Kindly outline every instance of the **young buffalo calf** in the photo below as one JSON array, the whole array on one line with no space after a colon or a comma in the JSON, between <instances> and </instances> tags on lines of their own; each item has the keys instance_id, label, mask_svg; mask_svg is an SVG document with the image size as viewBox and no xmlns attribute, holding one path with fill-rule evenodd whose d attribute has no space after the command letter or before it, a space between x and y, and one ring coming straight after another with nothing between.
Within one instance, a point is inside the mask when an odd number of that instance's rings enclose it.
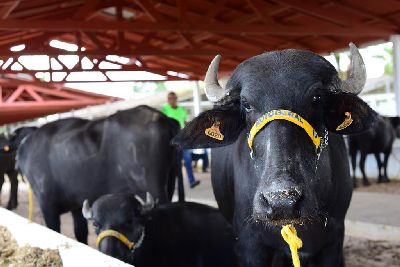
<instances>
[{"instance_id":1,"label":"young buffalo calf","mask_svg":"<svg viewBox=\"0 0 400 267\"><path fill-rule=\"evenodd\" d=\"M154 200L148 192L146 202L139 197L131 194L110 194L101 197L94 202L91 209L87 201L83 202L83 213L86 219L93 220L93 224L96 228L98 249L104 253L140 267L145 266L172 266L176 267L183 266L187 267L192 266L236 266L236 260L233 250L234 239L231 228L217 209L202 204L186 202L182 203L171 203L154 207Z\"/></svg>"}]
</instances>

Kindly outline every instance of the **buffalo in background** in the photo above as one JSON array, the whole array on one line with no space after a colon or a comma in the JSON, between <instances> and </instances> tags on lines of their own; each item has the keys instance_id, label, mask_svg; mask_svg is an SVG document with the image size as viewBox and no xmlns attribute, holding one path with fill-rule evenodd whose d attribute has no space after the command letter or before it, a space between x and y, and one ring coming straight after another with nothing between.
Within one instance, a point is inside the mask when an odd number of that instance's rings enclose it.
<instances>
[{"instance_id":1,"label":"buffalo in background","mask_svg":"<svg viewBox=\"0 0 400 267\"><path fill-rule=\"evenodd\" d=\"M128 110L120 111L108 117L90 121L85 119L75 118L64 119L49 123L41 127L28 137L18 150L17 159L17 164L19 168L29 181L40 206L47 226L55 231L60 232L60 214L72 211L75 235L78 241L87 243L88 228L87 222L82 215L81 209L83 201L87 199L91 202L104 194L113 193L132 193L143 197L148 190L156 199L160 203L170 202L174 191L176 178L179 177L179 188L180 200L183 200L183 187L181 169L181 152L170 144L171 139L177 134L180 129L178 122L147 106L139 106Z\"/></svg>"},{"instance_id":2,"label":"buffalo in background","mask_svg":"<svg viewBox=\"0 0 400 267\"><path fill-rule=\"evenodd\" d=\"M378 183L389 182L389 179L387 173L388 160L391 153L396 134L394 126L397 120L381 116L379 116L376 124L375 124L366 131L360 134L349 136L348 141L349 152L351 160L353 173L353 180L354 186L357 186L356 175L356 165L357 152L360 151L360 158L359 165L363 178L363 184L366 186L371 185L365 173L365 162L367 154L374 154L377 162L378 170ZM384 156L383 163L380 155L382 152Z\"/></svg>"},{"instance_id":3,"label":"buffalo in background","mask_svg":"<svg viewBox=\"0 0 400 267\"><path fill-rule=\"evenodd\" d=\"M398 138L400 138L400 118L399 116L395 116L389 117L384 116L384 118L388 119L395 130L396 136Z\"/></svg>"},{"instance_id":4,"label":"buffalo in background","mask_svg":"<svg viewBox=\"0 0 400 267\"><path fill-rule=\"evenodd\" d=\"M7 205L7 209L12 210L16 208L18 204L18 171L15 166L17 149L23 140L30 134L38 128L34 127L23 127L16 130L9 136L1 135L0 138L0 193L4 182L4 175L7 174L10 182L10 193L9 200Z\"/></svg>"},{"instance_id":5,"label":"buffalo in background","mask_svg":"<svg viewBox=\"0 0 400 267\"><path fill-rule=\"evenodd\" d=\"M191 202L183 202L167 203L155 207L150 193L146 199L146 202L139 197L132 194L104 195L94 202L91 209L86 201L83 207L82 211L86 219L93 221L97 235L101 235L106 231L112 230L124 235L134 246L130 248L120 240L112 236L108 236L98 241L98 249L104 253L132 264L137 267L237 267L237 260L233 248L235 239L231 227L219 211L209 206Z\"/></svg>"}]
</instances>

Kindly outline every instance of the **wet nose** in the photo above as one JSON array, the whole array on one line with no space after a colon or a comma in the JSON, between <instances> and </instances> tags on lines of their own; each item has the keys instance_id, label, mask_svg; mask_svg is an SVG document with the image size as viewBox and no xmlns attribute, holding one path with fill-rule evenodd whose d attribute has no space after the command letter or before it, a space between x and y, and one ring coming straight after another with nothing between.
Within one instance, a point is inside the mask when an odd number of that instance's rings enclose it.
<instances>
[{"instance_id":1,"label":"wet nose","mask_svg":"<svg viewBox=\"0 0 400 267\"><path fill-rule=\"evenodd\" d=\"M261 192L260 199L265 208L266 214L269 219L274 220L290 219L297 218L300 216L298 204L299 204L302 194L298 188L291 188L289 189L283 189L275 191L269 191Z\"/></svg>"}]
</instances>

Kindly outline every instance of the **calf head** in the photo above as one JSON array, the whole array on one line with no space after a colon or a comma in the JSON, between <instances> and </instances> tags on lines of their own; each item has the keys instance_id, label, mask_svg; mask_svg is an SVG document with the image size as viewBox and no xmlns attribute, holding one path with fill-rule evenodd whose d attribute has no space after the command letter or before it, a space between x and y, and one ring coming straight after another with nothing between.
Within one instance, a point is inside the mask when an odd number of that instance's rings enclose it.
<instances>
[{"instance_id":1,"label":"calf head","mask_svg":"<svg viewBox=\"0 0 400 267\"><path fill-rule=\"evenodd\" d=\"M311 52L292 49L265 53L242 62L235 70L224 89L218 83L217 74L220 57L218 56L211 62L205 78L205 93L215 105L213 109L202 113L183 129L173 142L187 148L197 148L226 146L241 138L248 139L242 147L241 160L251 160L254 170L257 187L255 193L251 191L253 202L253 217L271 224L303 223L326 216L328 198L332 185L329 161L329 155L324 148L327 144L328 132L340 134L351 134L363 132L371 126L376 118L375 112L357 96L363 88L366 78L365 68L360 54L354 45L350 43L351 59L351 70L347 80L340 80L334 67L322 57ZM250 179L244 173L243 179Z\"/></svg>"},{"instance_id":2,"label":"calf head","mask_svg":"<svg viewBox=\"0 0 400 267\"><path fill-rule=\"evenodd\" d=\"M88 200L85 200L82 210L84 217L88 220L92 220L97 236L96 245L100 251L106 254L117 258L126 262L132 263L135 251L141 246L145 235L144 223L150 210L154 207L154 201L151 195L147 192L146 202L139 197L131 194L111 194L105 195L96 200L90 208Z\"/></svg>"}]
</instances>

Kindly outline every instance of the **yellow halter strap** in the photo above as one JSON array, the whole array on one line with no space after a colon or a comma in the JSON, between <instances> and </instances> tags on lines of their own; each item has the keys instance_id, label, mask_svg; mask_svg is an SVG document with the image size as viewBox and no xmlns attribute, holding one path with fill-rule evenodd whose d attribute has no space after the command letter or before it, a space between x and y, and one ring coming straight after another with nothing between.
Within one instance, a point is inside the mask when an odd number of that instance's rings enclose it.
<instances>
[{"instance_id":1,"label":"yellow halter strap","mask_svg":"<svg viewBox=\"0 0 400 267\"><path fill-rule=\"evenodd\" d=\"M259 132L270 122L274 120L285 120L293 123L299 126L304 129L314 144L317 150L321 145L321 137L319 137L317 133L311 125L303 118L299 115L289 110L284 110L280 109L278 110L273 110L266 113L255 122L250 131L248 138L248 145L251 151L252 150L253 144L254 139L258 132Z\"/></svg>"},{"instance_id":2,"label":"yellow halter strap","mask_svg":"<svg viewBox=\"0 0 400 267\"><path fill-rule=\"evenodd\" d=\"M113 237L117 239L127 246L129 250L132 250L134 248L135 244L135 243L130 241L125 235L117 231L109 229L110 230L105 230L101 232L98 236L96 240L96 247L99 248L100 246L101 241L106 237Z\"/></svg>"}]
</instances>

